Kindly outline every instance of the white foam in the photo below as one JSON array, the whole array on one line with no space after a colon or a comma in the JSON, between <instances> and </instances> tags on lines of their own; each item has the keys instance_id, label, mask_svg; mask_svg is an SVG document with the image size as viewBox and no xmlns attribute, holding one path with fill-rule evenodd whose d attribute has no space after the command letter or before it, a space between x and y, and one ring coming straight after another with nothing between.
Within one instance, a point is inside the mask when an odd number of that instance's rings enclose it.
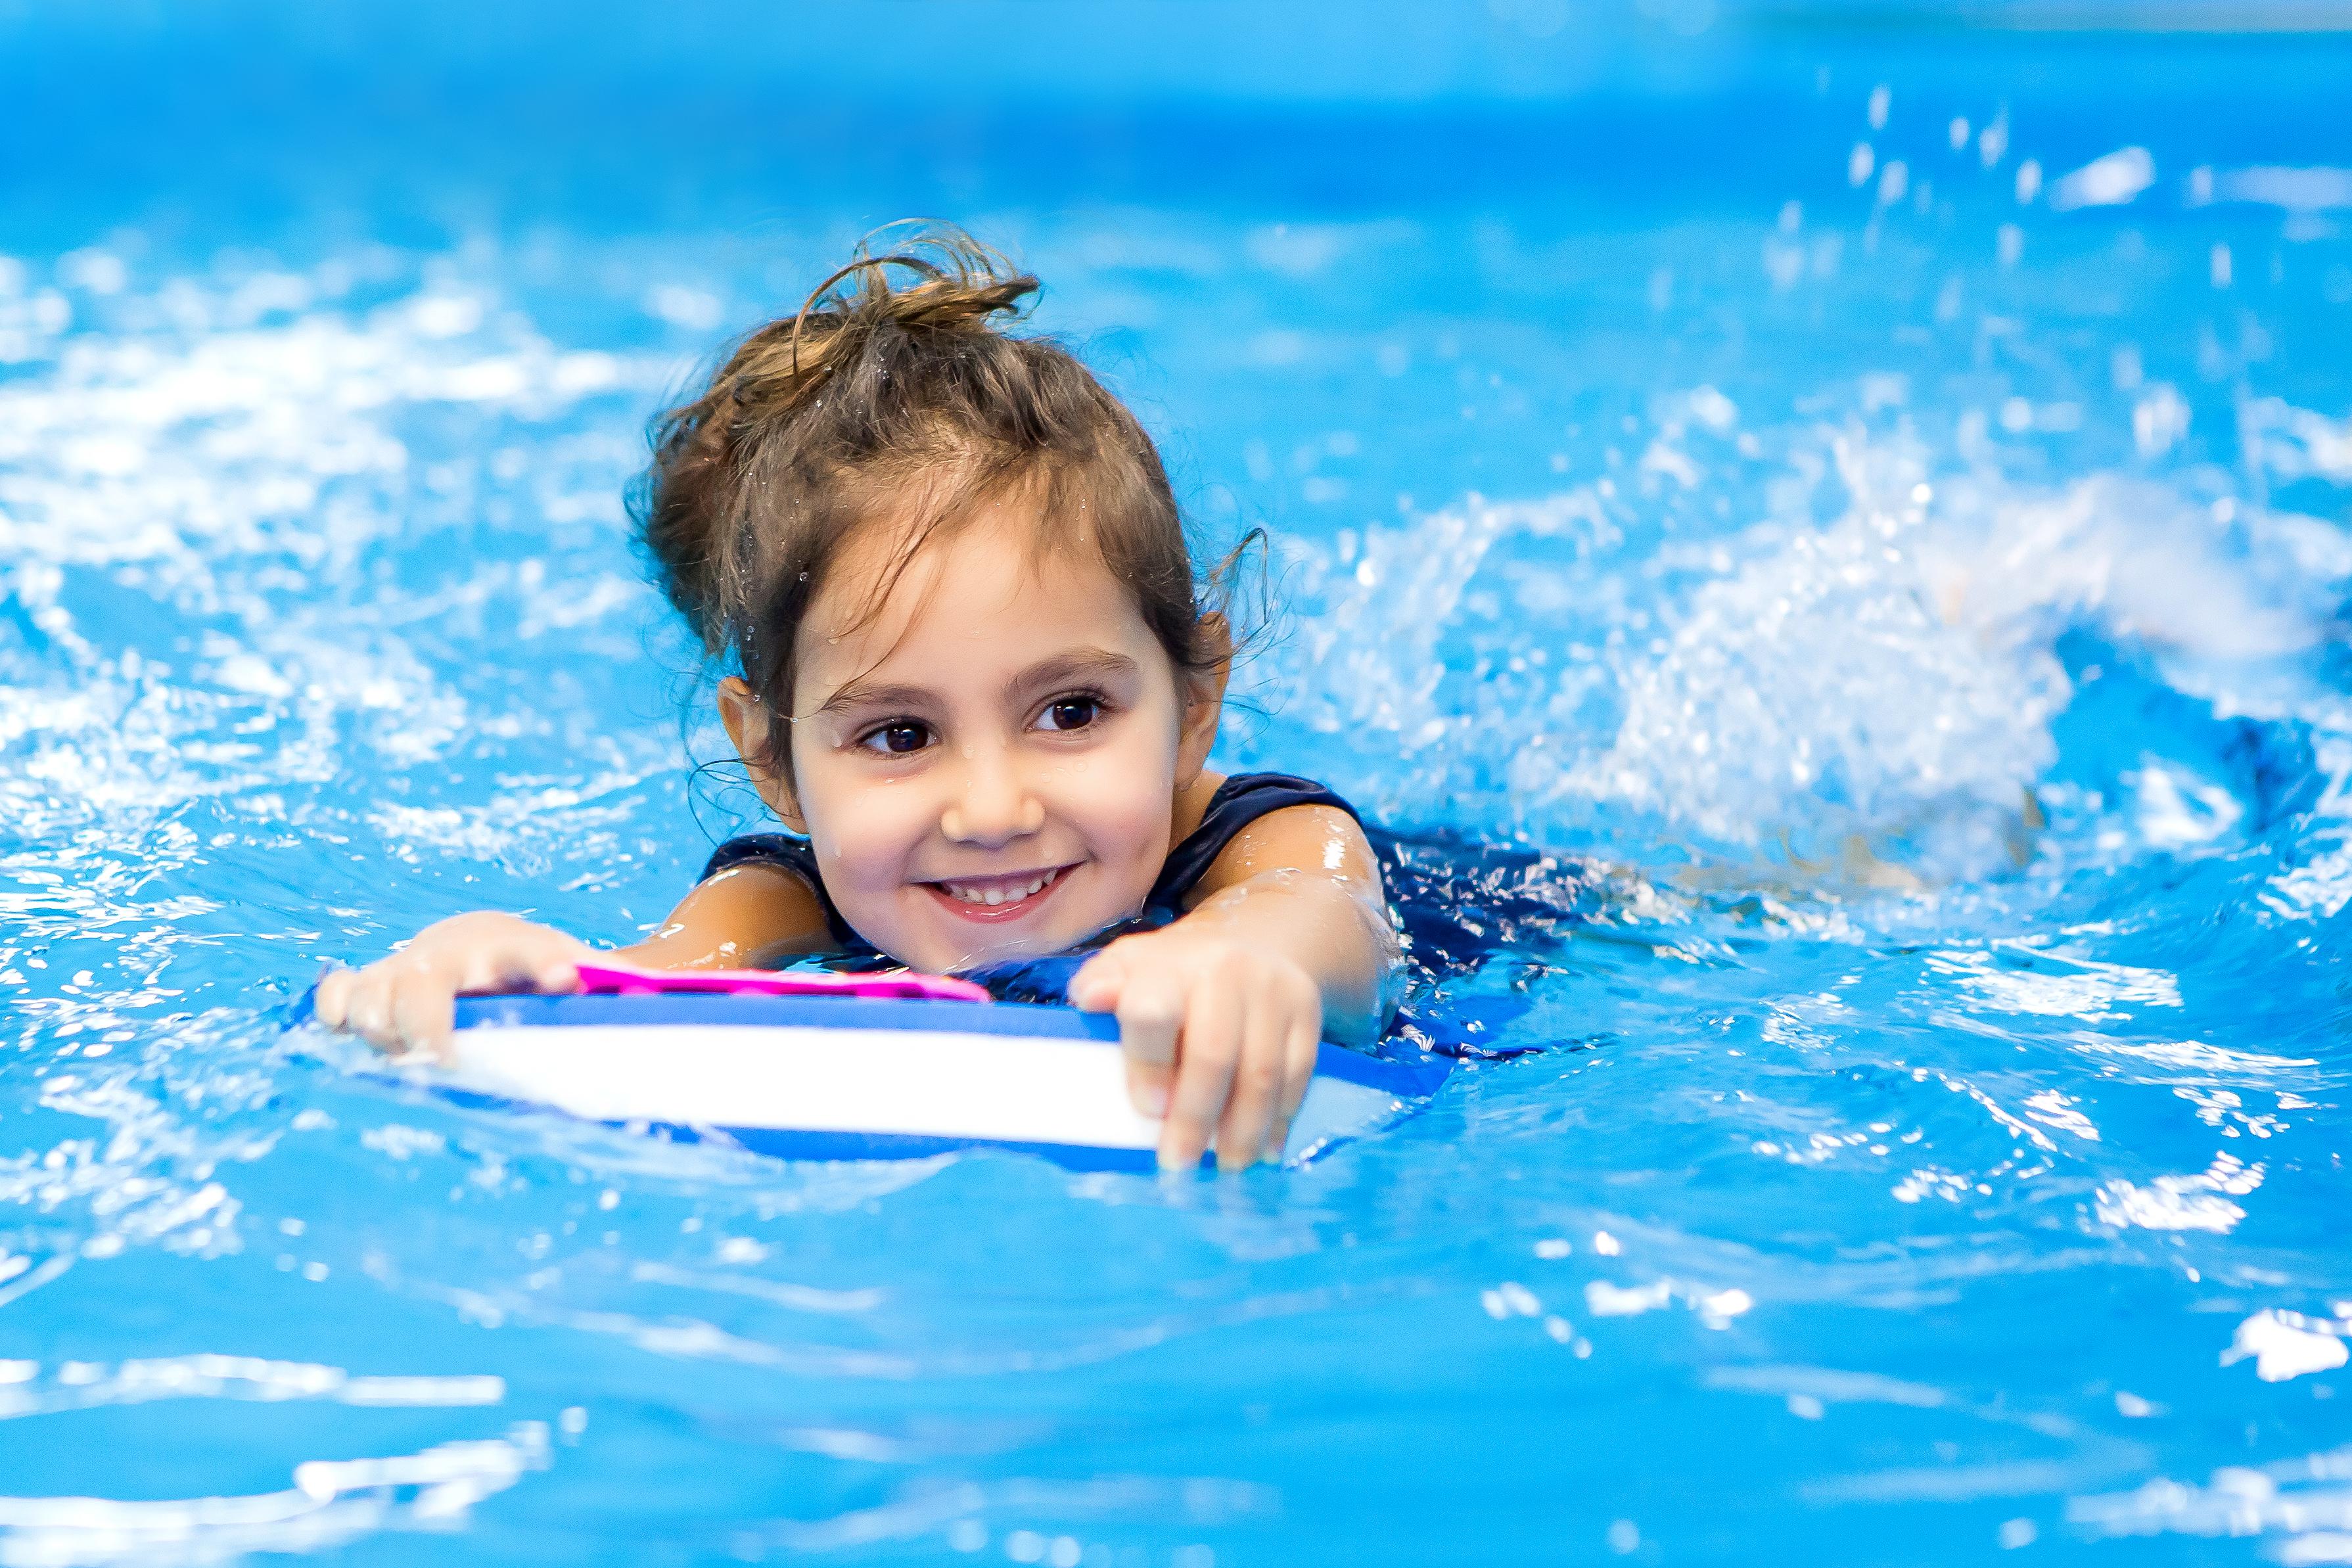
<instances>
[{"instance_id":1,"label":"white foam","mask_svg":"<svg viewBox=\"0 0 2352 1568\"><path fill-rule=\"evenodd\" d=\"M2262 1184L2266 1170L2260 1163L2249 1167L2229 1154L2220 1154L2207 1171L2196 1175L2164 1175L2144 1184L2118 1179L2104 1184L2095 1194L2095 1212L2102 1224L2161 1231L2202 1231L2228 1235L2244 1216L2246 1210L2228 1198L2250 1194Z\"/></svg>"},{"instance_id":2,"label":"white foam","mask_svg":"<svg viewBox=\"0 0 2352 1568\"><path fill-rule=\"evenodd\" d=\"M2074 1497L2065 1509L2069 1523L2093 1537L2186 1536L2204 1539L2267 1537L2267 1555L2285 1563L2346 1561L2341 1549L2352 1529L2352 1447L2341 1447L2258 1467L2228 1466L2215 1469L2203 1485L2158 1478L2130 1491Z\"/></svg>"},{"instance_id":3,"label":"white foam","mask_svg":"<svg viewBox=\"0 0 2352 1568\"><path fill-rule=\"evenodd\" d=\"M2130 146L2113 152L2060 178L2052 188L2050 205L2053 210L2064 211L2081 207L2126 205L2154 184L2157 170L2153 158L2145 147Z\"/></svg>"},{"instance_id":4,"label":"white foam","mask_svg":"<svg viewBox=\"0 0 2352 1568\"><path fill-rule=\"evenodd\" d=\"M2347 1352L2346 1337L2352 1328L2340 1321L2316 1319L2288 1311L2267 1310L2250 1316L2239 1325L2230 1348L2221 1354L2221 1364L2229 1365L2249 1358L2255 1360L2257 1376L2264 1382L2279 1382L2346 1365L2352 1353Z\"/></svg>"},{"instance_id":5,"label":"white foam","mask_svg":"<svg viewBox=\"0 0 2352 1568\"><path fill-rule=\"evenodd\" d=\"M506 1397L505 1381L494 1375L355 1375L331 1365L205 1352L171 1357L128 1360L111 1367L88 1363L67 1363L43 1384L37 1363L9 1363L27 1369L17 1378L0 1373L0 1380L24 1385L12 1405L0 1406L0 1418L48 1414L64 1410L143 1403L162 1399L199 1398L270 1402L316 1400L362 1406L466 1407L499 1404Z\"/></svg>"}]
</instances>

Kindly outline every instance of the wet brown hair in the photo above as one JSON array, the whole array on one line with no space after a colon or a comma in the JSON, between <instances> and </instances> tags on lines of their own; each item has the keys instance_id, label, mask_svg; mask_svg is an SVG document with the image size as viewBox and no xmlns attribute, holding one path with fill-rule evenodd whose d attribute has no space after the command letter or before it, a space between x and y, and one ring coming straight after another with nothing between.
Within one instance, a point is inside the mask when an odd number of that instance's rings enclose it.
<instances>
[{"instance_id":1,"label":"wet brown hair","mask_svg":"<svg viewBox=\"0 0 2352 1568\"><path fill-rule=\"evenodd\" d=\"M1067 348L1046 337L1011 335L997 323L1021 315L1040 284L958 227L879 229L792 315L762 325L735 346L702 392L654 421L652 461L636 493L637 537L667 596L695 628L709 658L738 662L744 679L774 713L790 713L797 631L849 542L878 518L901 523L906 537L866 605L871 615L922 547L990 502L1018 494L1039 502L1040 548L1090 547L1133 595L1142 616L1180 672L1205 672L1228 653L1209 626L1181 519L1157 448L1132 415ZM788 728L771 726L771 763L789 772Z\"/></svg>"}]
</instances>

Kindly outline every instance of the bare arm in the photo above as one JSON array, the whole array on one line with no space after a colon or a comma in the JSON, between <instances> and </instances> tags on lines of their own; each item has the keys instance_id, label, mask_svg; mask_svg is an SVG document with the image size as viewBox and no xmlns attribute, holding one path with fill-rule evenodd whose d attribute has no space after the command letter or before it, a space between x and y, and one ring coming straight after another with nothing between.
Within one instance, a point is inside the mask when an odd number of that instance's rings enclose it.
<instances>
[{"instance_id":1,"label":"bare arm","mask_svg":"<svg viewBox=\"0 0 2352 1568\"><path fill-rule=\"evenodd\" d=\"M1199 883L1181 927L1221 931L1259 951L1281 953L1297 964L1316 984L1321 997L1324 1037L1357 1044L1377 1039L1387 1020L1399 956L1397 938L1390 923L1381 872L1370 844L1356 819L1335 807L1302 805L1270 813L1246 826L1216 859Z\"/></svg>"},{"instance_id":2,"label":"bare arm","mask_svg":"<svg viewBox=\"0 0 2352 1568\"><path fill-rule=\"evenodd\" d=\"M741 968L760 958L780 954L826 951L835 945L818 897L798 873L779 866L754 861L725 869L692 889L658 928L639 942L614 952L614 958L650 969Z\"/></svg>"},{"instance_id":3,"label":"bare arm","mask_svg":"<svg viewBox=\"0 0 2352 1568\"><path fill-rule=\"evenodd\" d=\"M1349 1041L1370 1041L1386 1022L1399 959L1376 861L1359 825L1343 812L1324 806L1296 806L1267 814L1239 834L1204 876L1187 913L1165 929L1116 941L1073 978L1069 996L1079 1007L1117 1014L1136 1109L1164 1122L1160 1152L1163 1167L1190 1169L1213 1140L1221 1165L1230 1170L1279 1155L1313 1071L1318 1044L1328 1032Z\"/></svg>"},{"instance_id":4,"label":"bare arm","mask_svg":"<svg viewBox=\"0 0 2352 1568\"><path fill-rule=\"evenodd\" d=\"M455 997L470 993L523 990L560 993L577 987L577 965L598 955L596 950L567 933L508 914L481 910L430 925L401 950L362 969L336 971L320 983L315 1015L328 1027L349 1027L383 1049L444 1054L453 1026ZM759 958L832 947L821 903L797 872L754 862L724 871L694 888L651 935L608 956L648 968L680 969L740 966Z\"/></svg>"}]
</instances>

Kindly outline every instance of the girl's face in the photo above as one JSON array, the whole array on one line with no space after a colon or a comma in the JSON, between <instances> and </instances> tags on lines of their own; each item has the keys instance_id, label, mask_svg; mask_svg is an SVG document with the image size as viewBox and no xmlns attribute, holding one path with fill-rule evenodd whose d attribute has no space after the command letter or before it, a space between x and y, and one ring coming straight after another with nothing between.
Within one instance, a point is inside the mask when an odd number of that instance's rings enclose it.
<instances>
[{"instance_id":1,"label":"girl's face","mask_svg":"<svg viewBox=\"0 0 2352 1568\"><path fill-rule=\"evenodd\" d=\"M1008 504L922 550L870 616L861 589L886 567L892 541L880 530L852 544L802 625L797 647L788 782L752 769L766 798L788 826L811 837L825 887L845 921L876 947L914 968L941 972L1069 947L1139 910L1171 847L1176 794L1199 777L1216 731L1224 675L1183 679L1140 616L1130 595L1090 552L1037 552L1023 507ZM749 761L775 717L740 681L726 682L719 699L730 734Z\"/></svg>"}]
</instances>

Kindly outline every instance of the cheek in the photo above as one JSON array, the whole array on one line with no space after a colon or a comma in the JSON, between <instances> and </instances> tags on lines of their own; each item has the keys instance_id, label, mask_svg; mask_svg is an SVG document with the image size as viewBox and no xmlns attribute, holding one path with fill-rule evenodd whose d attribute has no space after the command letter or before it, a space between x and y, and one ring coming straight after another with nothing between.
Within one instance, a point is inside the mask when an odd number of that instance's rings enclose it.
<instances>
[{"instance_id":1,"label":"cheek","mask_svg":"<svg viewBox=\"0 0 2352 1568\"><path fill-rule=\"evenodd\" d=\"M1073 763L1055 773L1055 811L1086 837L1090 850L1108 867L1141 872L1147 885L1156 876L1169 847L1176 757L1173 732L1139 729L1117 746L1087 755L1082 766Z\"/></svg>"},{"instance_id":2,"label":"cheek","mask_svg":"<svg viewBox=\"0 0 2352 1568\"><path fill-rule=\"evenodd\" d=\"M896 884L906 858L936 824L937 811L918 783L854 779L849 771L824 759L802 773L801 798L803 813L829 886L838 889Z\"/></svg>"}]
</instances>

